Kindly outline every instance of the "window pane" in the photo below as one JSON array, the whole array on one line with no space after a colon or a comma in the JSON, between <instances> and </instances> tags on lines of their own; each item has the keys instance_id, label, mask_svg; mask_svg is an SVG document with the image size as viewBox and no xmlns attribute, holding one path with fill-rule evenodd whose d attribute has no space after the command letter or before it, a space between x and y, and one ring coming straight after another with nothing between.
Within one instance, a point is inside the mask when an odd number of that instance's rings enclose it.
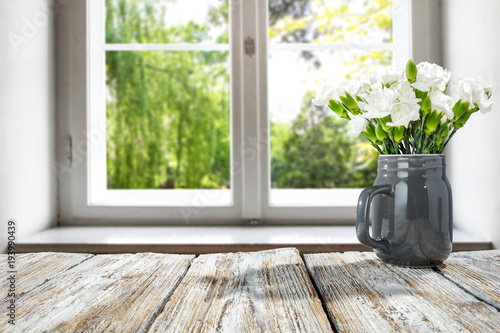
<instances>
[{"instance_id":1,"label":"window pane","mask_svg":"<svg viewBox=\"0 0 500 333\"><path fill-rule=\"evenodd\" d=\"M347 77L355 77L364 73L360 69L373 69L381 65L389 65L391 61L391 51L310 51L311 55L322 63L320 71L302 56L302 51L270 51L269 76L269 108L271 123L271 187L276 188L348 188L365 187L371 185L376 175L376 165L377 151L361 136L353 139L347 136L347 121L341 119L328 109L314 106L311 102L319 87L326 82L333 80L341 81Z\"/></svg>"},{"instance_id":2,"label":"window pane","mask_svg":"<svg viewBox=\"0 0 500 333\"><path fill-rule=\"evenodd\" d=\"M327 188L356 188L371 185L376 173L376 150L362 138L351 139L346 135L347 122L334 115L328 108L319 108L312 105L311 101L320 87L327 82L355 78L374 70L378 66L392 64L392 0L367 1L363 0L303 0L299 1L269 0L269 37L270 41L269 64L269 105L271 136L271 187L284 189Z\"/></svg>"},{"instance_id":3,"label":"window pane","mask_svg":"<svg viewBox=\"0 0 500 333\"><path fill-rule=\"evenodd\" d=\"M228 43L228 0L106 0L106 43Z\"/></svg>"},{"instance_id":4,"label":"window pane","mask_svg":"<svg viewBox=\"0 0 500 333\"><path fill-rule=\"evenodd\" d=\"M269 30L271 43L337 43L368 44L388 42L392 42L392 0L376 0L372 1L362 0L269 0Z\"/></svg>"},{"instance_id":5,"label":"window pane","mask_svg":"<svg viewBox=\"0 0 500 333\"><path fill-rule=\"evenodd\" d=\"M228 51L108 51L106 55L107 115L107 189L204 188L229 188L230 184L229 78L228 61Z\"/></svg>"}]
</instances>

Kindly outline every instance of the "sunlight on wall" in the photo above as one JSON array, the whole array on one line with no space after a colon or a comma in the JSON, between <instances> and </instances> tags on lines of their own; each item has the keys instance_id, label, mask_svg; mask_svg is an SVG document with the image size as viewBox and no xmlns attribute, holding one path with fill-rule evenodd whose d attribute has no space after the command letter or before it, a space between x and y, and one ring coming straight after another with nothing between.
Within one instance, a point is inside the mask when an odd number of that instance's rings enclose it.
<instances>
[{"instance_id":1,"label":"sunlight on wall","mask_svg":"<svg viewBox=\"0 0 500 333\"><path fill-rule=\"evenodd\" d=\"M468 1L464 0L443 0L444 65L453 73L453 78L470 77L478 79L482 84L493 86L493 110L485 116L478 115L471 118L469 122L453 139L447 153L448 174L451 182L454 198L454 215L455 226L494 242L496 248L500 248L500 225L498 219L500 215L500 196L498 192L500 184L500 175L498 171L500 160L500 150L497 145L500 140L500 132L498 126L500 122L500 64L498 60L500 46L497 42L500 38L500 22L495 14L500 12L500 2L493 0Z\"/></svg>"},{"instance_id":2,"label":"sunlight on wall","mask_svg":"<svg viewBox=\"0 0 500 333\"><path fill-rule=\"evenodd\" d=\"M50 166L55 157L55 131L53 47L52 15L46 5L50 1L28 0L20 1L0 0L0 49L2 53L0 60L0 133L0 227L0 245L5 243L6 224L9 219L15 219L18 225L16 239L17 241L29 235L55 224L57 216L56 209L56 177Z\"/></svg>"}]
</instances>

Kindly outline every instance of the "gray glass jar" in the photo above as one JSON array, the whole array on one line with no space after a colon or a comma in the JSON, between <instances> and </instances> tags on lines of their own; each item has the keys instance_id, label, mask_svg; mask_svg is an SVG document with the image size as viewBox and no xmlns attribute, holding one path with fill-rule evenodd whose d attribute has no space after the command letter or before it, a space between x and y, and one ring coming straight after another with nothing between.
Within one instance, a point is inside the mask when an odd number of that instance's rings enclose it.
<instances>
[{"instance_id":1,"label":"gray glass jar","mask_svg":"<svg viewBox=\"0 0 500 333\"><path fill-rule=\"evenodd\" d=\"M364 189L360 195L357 207L357 215L356 230L359 241L363 244L374 249L377 256L383 261L395 265L415 267L426 267L439 265L448 257L452 249L452 199L451 188L445 172L446 168L444 155L379 155L378 160L378 166L377 177L373 186ZM372 237L369 232L370 208L371 210Z\"/></svg>"}]
</instances>

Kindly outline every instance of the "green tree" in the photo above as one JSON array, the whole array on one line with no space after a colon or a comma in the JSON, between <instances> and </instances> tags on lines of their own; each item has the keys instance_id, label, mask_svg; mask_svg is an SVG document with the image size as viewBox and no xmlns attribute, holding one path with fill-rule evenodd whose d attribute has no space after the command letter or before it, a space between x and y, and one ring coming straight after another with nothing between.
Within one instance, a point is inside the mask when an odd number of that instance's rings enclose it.
<instances>
[{"instance_id":1,"label":"green tree","mask_svg":"<svg viewBox=\"0 0 500 333\"><path fill-rule=\"evenodd\" d=\"M364 187L370 185L376 177L377 153L364 139L351 139L346 136L346 122L331 116L331 111L319 109L310 104L314 93L309 92L305 97L300 113L293 123L287 140L282 140L283 147L271 147L271 159L272 179L276 175L275 186L283 188L354 187ZM270 0L270 22L269 33L270 39L279 42L322 43L369 43L371 38L382 38L381 42L392 42L392 0L382 0L366 1L355 9L354 1L340 0L291 1ZM347 54L343 63L346 73L345 77L351 79L366 75L379 66L391 65L392 57L391 51L367 50L357 50ZM301 57L312 64L317 70L321 70L322 62L313 52L303 51Z\"/></svg>"},{"instance_id":2,"label":"green tree","mask_svg":"<svg viewBox=\"0 0 500 333\"><path fill-rule=\"evenodd\" d=\"M392 42L392 0L376 0L364 1L361 6L359 1L355 4L349 0L269 0L269 36L271 40L290 43L369 43L371 38L375 35L383 38L383 42ZM366 50L365 51L349 55L343 65L349 69L348 78L366 74L376 66L386 66L391 64L392 58L389 51ZM305 50L301 52L301 56L312 63L317 69L321 68L321 61L313 52Z\"/></svg>"},{"instance_id":3,"label":"green tree","mask_svg":"<svg viewBox=\"0 0 500 333\"><path fill-rule=\"evenodd\" d=\"M371 185L376 174L373 168L368 168L363 164L373 162L373 156L369 156L369 144L358 138L350 138L345 135L347 125L346 121L335 116L325 109L309 105L313 95L311 91L304 96L304 102L300 113L293 122L288 137L283 143L282 159L276 163L277 182L276 187L281 188L327 188L350 187L363 187ZM280 158L280 155L273 155L273 158Z\"/></svg>"},{"instance_id":4,"label":"green tree","mask_svg":"<svg viewBox=\"0 0 500 333\"><path fill-rule=\"evenodd\" d=\"M292 124L270 122L271 146L271 180L274 186L282 188L355 187L363 187L371 184L376 175L377 153L367 142L361 139L351 139L346 136L345 121L332 117L331 111L323 110L315 107L310 103L314 93L309 91L305 96L301 111ZM383 42L392 42L392 0L376 0L355 3L349 0L269 0L269 37L272 42L297 43L363 43L375 35L383 37ZM368 73L377 67L390 65L392 60L391 52L375 50L362 50L349 53L342 65L347 69L346 78L355 78ZM222 1L223 5L214 8L211 13L211 23L215 25L228 21L227 12L222 9L227 5L227 1ZM313 51L305 50L300 53L301 58L313 65L317 70L321 70L322 64L320 59Z\"/></svg>"},{"instance_id":5,"label":"green tree","mask_svg":"<svg viewBox=\"0 0 500 333\"><path fill-rule=\"evenodd\" d=\"M106 53L107 97L107 158L108 188L218 188L230 186L229 90L228 52L170 51L110 51ZM343 123L336 122L322 110L310 107L310 92L308 103L292 125L275 123L271 124L272 180L282 187L360 186L373 170L374 159L370 159L371 168L362 168L367 156L373 155L364 149L365 143L347 141ZM270 38L284 42L343 42L368 35L373 28L386 33L386 41L391 41L390 0L377 0L366 2L364 13L353 15L350 10L351 1L320 0L313 2L309 0L269 0ZM229 20L229 0L220 0L219 4L209 11L206 23L201 24L191 21L183 25L165 26L165 19L169 1L151 0L106 0L106 42L111 43L173 43L178 42L195 43L211 40L213 31L218 31L217 43L227 43L229 39L227 24ZM390 53L382 51L368 51L355 54L343 64L350 69L348 75L355 78L363 67L371 69L380 64L387 65L390 61ZM301 56L319 69L322 64L312 51L302 51ZM313 166L304 165L308 160Z\"/></svg>"},{"instance_id":6,"label":"green tree","mask_svg":"<svg viewBox=\"0 0 500 333\"><path fill-rule=\"evenodd\" d=\"M271 121L270 126L270 133L271 165L271 177L272 187L276 187L278 179L278 175L281 170L285 168L287 163L285 155L285 143L288 141L291 134L291 128L290 124L286 123L275 122Z\"/></svg>"},{"instance_id":7,"label":"green tree","mask_svg":"<svg viewBox=\"0 0 500 333\"><path fill-rule=\"evenodd\" d=\"M107 103L107 160L108 188L157 188L164 187L187 188L217 188L229 186L230 172L229 153L229 93L228 52L172 51L111 51L106 53L106 69L108 94ZM198 43L209 39L210 25L191 22L183 25L165 26L166 5L158 0L106 0L106 43L173 43L177 42Z\"/></svg>"}]
</instances>

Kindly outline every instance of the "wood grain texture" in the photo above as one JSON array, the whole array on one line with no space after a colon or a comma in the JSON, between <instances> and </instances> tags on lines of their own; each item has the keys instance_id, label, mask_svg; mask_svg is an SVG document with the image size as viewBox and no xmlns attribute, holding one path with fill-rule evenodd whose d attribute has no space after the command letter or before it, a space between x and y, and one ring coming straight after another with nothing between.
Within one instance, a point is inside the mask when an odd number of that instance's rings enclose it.
<instances>
[{"instance_id":1,"label":"wood grain texture","mask_svg":"<svg viewBox=\"0 0 500 333\"><path fill-rule=\"evenodd\" d=\"M500 314L496 309L480 301L451 282L432 269L415 269L392 266L384 264L377 259L373 253L348 252L343 254L336 253L314 254L303 255L307 266L326 305L328 314L338 332L460 332L500 332Z\"/></svg>"},{"instance_id":2,"label":"wood grain texture","mask_svg":"<svg viewBox=\"0 0 500 333\"><path fill-rule=\"evenodd\" d=\"M444 265L439 268L444 276L480 299L500 310L500 250L494 250L490 251L486 251L464 252L452 253L450 257L446 260Z\"/></svg>"},{"instance_id":3,"label":"wood grain texture","mask_svg":"<svg viewBox=\"0 0 500 333\"><path fill-rule=\"evenodd\" d=\"M60 273L65 271L75 266L92 257L92 254L59 253L49 252L37 253L19 254L15 256L15 263L14 274L16 278L15 285L16 295L20 295L44 283ZM3 291L7 290L7 279L11 274L7 272L11 270L6 268L0 271L1 287ZM0 304L3 304L7 298L7 293L0 293ZM5 268L7 260L7 255L1 255L0 259Z\"/></svg>"},{"instance_id":4,"label":"wood grain texture","mask_svg":"<svg viewBox=\"0 0 500 333\"><path fill-rule=\"evenodd\" d=\"M186 272L194 255L176 255L141 253L140 254L98 255L60 274L43 284L19 297L16 325L14 329L4 321L0 321L0 331L27 332L146 332L156 316L162 309L168 298Z\"/></svg>"},{"instance_id":5,"label":"wood grain texture","mask_svg":"<svg viewBox=\"0 0 500 333\"><path fill-rule=\"evenodd\" d=\"M158 317L151 328L152 332L284 332L331 332L330 324L309 278L304 265L296 249L281 249L249 253L234 253L203 255L194 260L190 269L166 305L164 310Z\"/></svg>"}]
</instances>

